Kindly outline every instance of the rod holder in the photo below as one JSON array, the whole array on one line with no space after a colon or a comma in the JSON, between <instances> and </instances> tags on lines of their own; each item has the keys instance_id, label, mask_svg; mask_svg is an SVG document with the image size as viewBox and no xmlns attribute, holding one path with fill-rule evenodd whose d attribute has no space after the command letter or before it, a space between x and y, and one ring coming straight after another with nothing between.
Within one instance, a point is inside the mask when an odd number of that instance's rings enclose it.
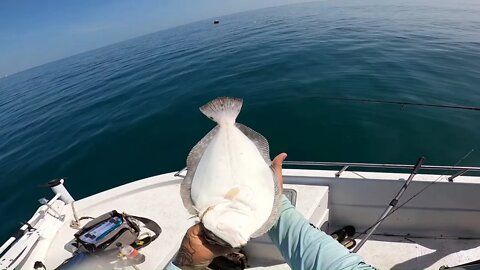
<instances>
[{"instance_id":1,"label":"rod holder","mask_svg":"<svg viewBox=\"0 0 480 270\"><path fill-rule=\"evenodd\" d=\"M461 176L469 171L468 169L464 169L449 177L448 180L449 182L453 182L453 181L456 177Z\"/></svg>"},{"instance_id":2,"label":"rod holder","mask_svg":"<svg viewBox=\"0 0 480 270\"><path fill-rule=\"evenodd\" d=\"M182 171L183 172L187 170L187 167L185 167L183 168L174 174L175 177L185 178L185 175L182 175Z\"/></svg>"},{"instance_id":3,"label":"rod holder","mask_svg":"<svg viewBox=\"0 0 480 270\"><path fill-rule=\"evenodd\" d=\"M336 178L340 177L341 174L348 169L349 166L343 166L336 174L335 172L335 177L338 177Z\"/></svg>"},{"instance_id":4,"label":"rod holder","mask_svg":"<svg viewBox=\"0 0 480 270\"><path fill-rule=\"evenodd\" d=\"M71 195L68 191L63 184L64 184L64 179L56 179L49 181L47 184L52 190L55 194L60 194L60 199L66 203L67 204L71 203L74 201L75 201Z\"/></svg>"}]
</instances>

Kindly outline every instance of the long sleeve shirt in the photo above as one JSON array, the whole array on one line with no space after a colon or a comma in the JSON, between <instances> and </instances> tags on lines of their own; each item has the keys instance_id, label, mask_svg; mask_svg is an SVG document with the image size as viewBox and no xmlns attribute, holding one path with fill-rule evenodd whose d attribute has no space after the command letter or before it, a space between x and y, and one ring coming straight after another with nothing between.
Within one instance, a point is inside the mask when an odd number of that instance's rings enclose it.
<instances>
[{"instance_id":1,"label":"long sleeve shirt","mask_svg":"<svg viewBox=\"0 0 480 270\"><path fill-rule=\"evenodd\" d=\"M272 241L277 247L288 264L293 270L322 270L327 269L338 270L342 269L347 270L373 270L374 268L364 263L360 256L354 253L350 253L347 249L331 237L323 232L311 226L309 222L299 213L284 195L282 198L282 208L280 216L278 220L273 227L269 230L268 234ZM178 270L180 269L171 263L164 269L169 270Z\"/></svg>"}]
</instances>

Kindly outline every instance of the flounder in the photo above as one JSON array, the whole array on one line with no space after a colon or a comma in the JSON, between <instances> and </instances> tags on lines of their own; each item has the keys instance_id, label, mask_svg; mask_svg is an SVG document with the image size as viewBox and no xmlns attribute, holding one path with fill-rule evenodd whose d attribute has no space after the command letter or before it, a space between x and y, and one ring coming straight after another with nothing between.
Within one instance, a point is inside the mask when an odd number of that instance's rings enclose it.
<instances>
[{"instance_id":1,"label":"flounder","mask_svg":"<svg viewBox=\"0 0 480 270\"><path fill-rule=\"evenodd\" d=\"M271 167L268 142L262 135L243 125L235 122L243 103L242 99L220 97L200 107L200 111L218 124L192 148L187 159L187 173L181 185L181 196L185 207L190 213L198 216L206 229L233 247L244 246L251 237L258 237L270 229L277 220L280 213L280 192L275 175Z\"/></svg>"}]
</instances>

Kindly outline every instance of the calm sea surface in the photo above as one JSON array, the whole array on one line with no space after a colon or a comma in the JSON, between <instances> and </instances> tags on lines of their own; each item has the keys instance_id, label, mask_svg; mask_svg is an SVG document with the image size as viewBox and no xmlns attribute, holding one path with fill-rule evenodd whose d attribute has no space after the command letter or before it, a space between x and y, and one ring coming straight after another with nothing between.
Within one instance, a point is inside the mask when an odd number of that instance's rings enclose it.
<instances>
[{"instance_id":1,"label":"calm sea surface","mask_svg":"<svg viewBox=\"0 0 480 270\"><path fill-rule=\"evenodd\" d=\"M198 111L199 106L215 97L224 95L244 98L244 107L238 120L263 134L270 142L272 155L286 150L290 160L343 161L393 163L414 163L419 155L427 156L427 164L452 165L472 149L476 149L461 165L480 165L480 112L445 109L336 101L324 97L364 98L442 104L480 106L480 1L368 1L332 1L279 7L221 17L219 26L207 20L159 32L71 57L0 79L0 214L3 218L0 228L0 244L19 227L19 222L28 219L39 205L36 199L53 196L50 190L39 186L52 178L67 177L66 186L76 199L131 181L183 168L189 149L215 125Z\"/></svg>"}]
</instances>

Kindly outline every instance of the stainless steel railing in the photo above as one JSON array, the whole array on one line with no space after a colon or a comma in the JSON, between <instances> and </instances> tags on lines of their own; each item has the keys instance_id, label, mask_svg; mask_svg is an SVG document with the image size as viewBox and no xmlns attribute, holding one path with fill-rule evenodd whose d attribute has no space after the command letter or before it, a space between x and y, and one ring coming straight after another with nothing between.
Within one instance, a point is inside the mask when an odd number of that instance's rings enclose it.
<instances>
[{"instance_id":1,"label":"stainless steel railing","mask_svg":"<svg viewBox=\"0 0 480 270\"><path fill-rule=\"evenodd\" d=\"M286 166L305 166L328 167L338 167L342 168L335 174L338 178L345 171L350 168L365 168L386 169L409 170L413 170L415 165L379 163L364 163L342 162L324 162L302 161L285 161L282 163ZM453 181L453 179L464 174L468 172L480 172L480 167L466 166L452 166L430 165L422 165L420 170L441 171L450 172L454 172L448 179L449 181Z\"/></svg>"},{"instance_id":2,"label":"stainless steel railing","mask_svg":"<svg viewBox=\"0 0 480 270\"><path fill-rule=\"evenodd\" d=\"M340 177L342 173L350 168L365 168L384 169L407 170L414 170L415 165L400 164L376 163L364 163L342 162L326 162L304 161L284 161L283 163L284 167L300 166L305 167L341 167L335 174L336 177ZM448 179L451 182L455 178L459 176L463 175L468 172L480 172L480 167L468 166L453 166L431 165L422 165L420 169L422 171L426 170L435 171L440 171L452 173ZM186 171L186 167L177 172L174 176L183 177L182 172Z\"/></svg>"}]
</instances>

